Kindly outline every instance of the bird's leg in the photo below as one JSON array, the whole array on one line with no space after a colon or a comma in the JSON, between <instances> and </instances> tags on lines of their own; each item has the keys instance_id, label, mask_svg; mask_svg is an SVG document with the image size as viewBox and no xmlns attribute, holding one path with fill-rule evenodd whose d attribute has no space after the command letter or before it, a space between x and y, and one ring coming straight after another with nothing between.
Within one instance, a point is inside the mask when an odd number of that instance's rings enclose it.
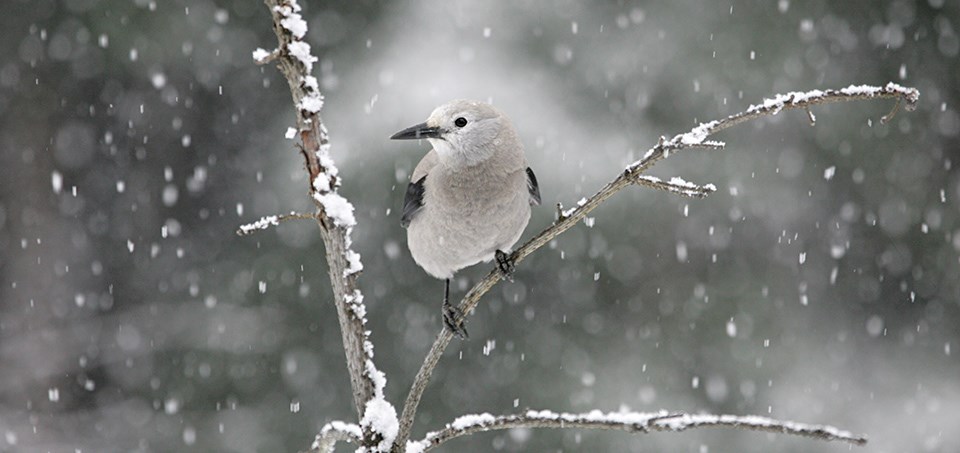
<instances>
[{"instance_id":1,"label":"bird's leg","mask_svg":"<svg viewBox=\"0 0 960 453\"><path fill-rule=\"evenodd\" d=\"M500 250L496 250L495 257L497 264L505 279L506 279L513 283L513 275L515 271L515 264L510 255Z\"/></svg>"},{"instance_id":2,"label":"bird's leg","mask_svg":"<svg viewBox=\"0 0 960 453\"><path fill-rule=\"evenodd\" d=\"M445 279L445 289L442 310L442 316L444 324L453 334L464 340L468 338L468 334L463 321L457 321L461 319L463 314L461 310L453 305L449 301L449 297L450 279Z\"/></svg>"}]
</instances>

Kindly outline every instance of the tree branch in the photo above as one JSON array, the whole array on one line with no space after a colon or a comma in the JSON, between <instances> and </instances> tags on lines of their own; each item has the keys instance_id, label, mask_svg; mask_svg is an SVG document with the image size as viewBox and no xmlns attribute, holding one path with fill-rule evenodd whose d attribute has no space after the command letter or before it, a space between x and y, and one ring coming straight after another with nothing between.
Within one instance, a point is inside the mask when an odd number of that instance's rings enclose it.
<instances>
[{"instance_id":1,"label":"tree branch","mask_svg":"<svg viewBox=\"0 0 960 453\"><path fill-rule=\"evenodd\" d=\"M254 222L242 225L237 229L236 234L240 236L246 236L267 229L271 226L276 226L283 222L291 220L316 220L316 214L311 214L292 212L288 214L265 216Z\"/></svg>"},{"instance_id":2,"label":"tree branch","mask_svg":"<svg viewBox=\"0 0 960 453\"><path fill-rule=\"evenodd\" d=\"M362 430L359 425L337 421L333 421L325 425L317 436L311 448L311 451L317 451L321 453L333 453L336 442L342 442L360 443L363 436Z\"/></svg>"},{"instance_id":3,"label":"tree branch","mask_svg":"<svg viewBox=\"0 0 960 453\"><path fill-rule=\"evenodd\" d=\"M698 198L703 198L716 191L716 186L709 184L701 186L691 183L677 177L672 178L669 182L663 181L657 177L640 175L636 177L634 181L635 184L662 190L683 196Z\"/></svg>"},{"instance_id":4,"label":"tree branch","mask_svg":"<svg viewBox=\"0 0 960 453\"><path fill-rule=\"evenodd\" d=\"M678 414L678 415L655 420L649 429L657 431L682 431L693 428L706 427L731 427L741 429L796 435L828 441L842 441L859 446L865 445L869 439L864 435L855 435L848 431L839 429L829 425L817 425L778 420L759 416L745 416L702 414Z\"/></svg>"},{"instance_id":5,"label":"tree branch","mask_svg":"<svg viewBox=\"0 0 960 453\"><path fill-rule=\"evenodd\" d=\"M489 414L467 415L458 418L439 431L428 433L423 440L407 442L405 453L420 453L428 451L452 439L479 432L520 428L587 429L616 430L638 433L647 433L653 431L682 431L693 428L706 427L731 427L741 429L779 433L810 437L828 441L842 441L857 445L864 445L868 440L863 436L857 436L847 431L824 425L811 425L756 416L715 415L707 414L672 414L665 411L650 413L618 412L604 413L597 411L579 414L559 413L548 411L529 411L519 414L495 416Z\"/></svg>"},{"instance_id":6,"label":"tree branch","mask_svg":"<svg viewBox=\"0 0 960 453\"><path fill-rule=\"evenodd\" d=\"M690 131L668 139L664 137L639 160L628 167L593 196L581 202L579 206L568 212L561 212L556 222L529 240L511 254L511 258L518 264L532 253L585 218L590 212L622 189L633 184L649 185L638 181L651 181L638 179L640 175L673 152L690 148L720 148L723 143L705 140L711 135L744 122L766 116L774 115L785 109L808 109L812 106L844 101L891 98L905 104L905 109L912 112L915 108L920 93L915 89L889 83L885 87L853 86L837 90L798 92L777 95L745 110L722 119L701 124ZM435 367L452 338L452 334L444 327L434 342L417 374L409 392L399 421L400 429L393 452L401 452L409 437L418 405ZM465 295L458 307L465 316L470 315L479 302L480 298L503 278L502 273L495 267ZM884 117L888 122L896 112L895 109Z\"/></svg>"},{"instance_id":7,"label":"tree branch","mask_svg":"<svg viewBox=\"0 0 960 453\"><path fill-rule=\"evenodd\" d=\"M355 223L352 204L336 192L341 182L335 164L329 154L329 140L319 112L323 103L317 79L311 75L313 63L318 59L311 54L309 44L302 40L307 30L307 22L299 15L300 7L296 0L264 0L273 18L273 28L278 40L278 46L274 51L256 50L253 55L258 64L274 61L287 81L296 110L301 152L309 178L309 193L318 211L315 217L323 239L331 284L340 325L355 407L359 418L364 418L372 400L381 399L385 378L373 363L373 346L364 327L366 310L356 280L362 266L358 254L351 249L350 233ZM364 430L363 445L375 445L385 437L374 430Z\"/></svg>"}]
</instances>

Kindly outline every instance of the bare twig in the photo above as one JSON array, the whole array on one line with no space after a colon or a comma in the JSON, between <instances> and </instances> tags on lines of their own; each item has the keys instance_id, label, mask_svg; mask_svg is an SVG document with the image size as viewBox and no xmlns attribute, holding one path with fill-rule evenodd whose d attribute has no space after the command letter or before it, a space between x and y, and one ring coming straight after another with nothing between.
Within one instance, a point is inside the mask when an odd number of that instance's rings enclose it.
<instances>
[{"instance_id":1,"label":"bare twig","mask_svg":"<svg viewBox=\"0 0 960 453\"><path fill-rule=\"evenodd\" d=\"M440 431L428 433L423 440L408 442L405 449L406 453L420 453L428 451L452 439L478 432L520 428L586 429L617 430L635 433L647 433L653 431L681 431L693 428L722 426L750 430L780 433L811 437L829 441L842 441L861 446L867 442L866 438L827 425L812 425L755 416L696 414L672 414L665 411L653 413L640 413L626 412L604 413L597 411L579 414L559 413L548 411L528 411L520 414L494 416L486 413L459 417Z\"/></svg>"},{"instance_id":2,"label":"bare twig","mask_svg":"<svg viewBox=\"0 0 960 453\"><path fill-rule=\"evenodd\" d=\"M816 125L816 117L810 109L809 107L806 107L805 110L811 127Z\"/></svg>"},{"instance_id":3,"label":"bare twig","mask_svg":"<svg viewBox=\"0 0 960 453\"><path fill-rule=\"evenodd\" d=\"M533 237L512 253L511 258L518 263L587 216L591 211L622 189L638 181L637 177L674 151L700 147L717 148L721 143L705 140L711 135L744 122L762 117L776 114L785 109L806 109L816 105L856 100L890 98L905 103L906 110L914 110L919 96L916 89L889 83L885 87L853 86L837 90L798 92L778 95L746 110L722 119L702 124L688 132L668 139L664 137L638 161L630 165L597 193L570 211L562 212L557 221ZM400 429L393 452L401 451L409 436L420 399L443 352L453 337L447 329L441 329L415 378L407 397L400 419ZM464 315L470 315L479 302L480 298L503 278L503 274L495 267L466 294L458 306Z\"/></svg>"},{"instance_id":4,"label":"bare twig","mask_svg":"<svg viewBox=\"0 0 960 453\"><path fill-rule=\"evenodd\" d=\"M282 222L290 220L303 220L307 219L312 220L317 220L317 216L314 214L299 213L291 212L290 214L274 215L262 217L262 218L254 222L246 224L240 226L236 232L237 235L242 236L246 236L256 232L268 229L271 226L275 226Z\"/></svg>"},{"instance_id":5,"label":"bare twig","mask_svg":"<svg viewBox=\"0 0 960 453\"><path fill-rule=\"evenodd\" d=\"M882 124L886 124L891 121L898 111L901 105L901 101L899 98L889 113L883 116L880 120Z\"/></svg>"}]
</instances>

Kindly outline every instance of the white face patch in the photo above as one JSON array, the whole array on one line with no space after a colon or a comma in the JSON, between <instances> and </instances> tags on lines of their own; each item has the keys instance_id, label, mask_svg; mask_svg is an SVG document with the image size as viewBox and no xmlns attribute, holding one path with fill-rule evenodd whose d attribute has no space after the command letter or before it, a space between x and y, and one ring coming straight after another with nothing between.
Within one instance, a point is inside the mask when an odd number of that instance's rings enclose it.
<instances>
[{"instance_id":1,"label":"white face patch","mask_svg":"<svg viewBox=\"0 0 960 453\"><path fill-rule=\"evenodd\" d=\"M459 100L437 107L431 114L426 122L428 126L439 128L443 138L431 138L429 141L438 155L445 163L457 166L464 165L473 165L489 157L493 151L493 147L498 146L498 142L494 142L501 128L498 112L488 105L471 101L465 101ZM461 124L457 125L457 120L462 118Z\"/></svg>"},{"instance_id":2,"label":"white face patch","mask_svg":"<svg viewBox=\"0 0 960 453\"><path fill-rule=\"evenodd\" d=\"M428 140L434 149L442 159L448 159L454 157L456 151L447 140L434 138L428 138Z\"/></svg>"}]
</instances>

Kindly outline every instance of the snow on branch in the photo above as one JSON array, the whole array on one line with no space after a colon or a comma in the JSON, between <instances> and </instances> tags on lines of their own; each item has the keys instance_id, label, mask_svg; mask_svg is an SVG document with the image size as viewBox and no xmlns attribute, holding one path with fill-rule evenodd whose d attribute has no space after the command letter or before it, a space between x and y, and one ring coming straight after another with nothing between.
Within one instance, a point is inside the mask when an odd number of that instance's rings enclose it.
<instances>
[{"instance_id":1,"label":"snow on branch","mask_svg":"<svg viewBox=\"0 0 960 453\"><path fill-rule=\"evenodd\" d=\"M814 438L827 441L841 441L860 446L867 444L867 437L863 435L855 435L848 431L828 425L810 424L772 419L767 417L701 414L679 414L674 416L666 417L654 421L649 429L659 431L682 431L693 428L706 427L726 427L795 435Z\"/></svg>"},{"instance_id":2,"label":"snow on branch","mask_svg":"<svg viewBox=\"0 0 960 453\"><path fill-rule=\"evenodd\" d=\"M303 40L309 26L301 15L301 7L296 0L264 0L273 18L273 28L278 40L278 47L272 51L257 49L251 54L258 65L273 61L287 80L296 112L296 129L286 134L287 138L299 137L298 147L305 161L309 184L308 191L318 211L315 217L323 238L330 279L341 330L356 410L360 419L369 422L357 428L358 433L350 433L366 447L392 443L396 430L389 432L389 414L396 411L384 400L383 391L386 381L384 374L378 370L373 361L374 349L366 327L366 309L356 280L363 267L359 254L352 249L351 233L356 222L353 205L337 191L341 183L338 170L330 154L329 138L319 113L324 103L318 81L311 73L314 63L319 59L312 54L310 44ZM280 218L268 217L241 228L241 233L255 231L280 222ZM330 428L331 438L344 437L334 428Z\"/></svg>"},{"instance_id":3,"label":"snow on branch","mask_svg":"<svg viewBox=\"0 0 960 453\"><path fill-rule=\"evenodd\" d=\"M622 189L631 185L644 185L688 196L703 197L716 189L713 185L699 186L677 178L666 183L661 180L641 175L662 159L670 156L672 152L690 148L719 149L725 147L723 142L707 140L711 135L744 122L776 114L783 110L804 109L811 124L815 117L808 110L813 106L854 100L895 99L897 104L881 121L888 122L903 104L906 111L915 110L919 95L918 89L898 85L891 82L882 87L862 85L843 88L779 94L739 113L700 125L687 132L668 139L663 137L639 160L631 164L591 197L580 201L577 207L565 211L558 204L558 220L515 250L510 257L517 264L529 255L584 219L592 211ZM421 397L440 358L453 336L449 330L442 327L418 372L408 394L400 419L400 431L393 452L402 452L399 446L407 442ZM498 269L494 268L467 293L458 306L464 317L475 309L483 295L504 278Z\"/></svg>"},{"instance_id":4,"label":"snow on branch","mask_svg":"<svg viewBox=\"0 0 960 453\"><path fill-rule=\"evenodd\" d=\"M430 450L449 440L478 432L522 428L585 429L618 430L636 433L647 433L653 431L682 431L693 428L706 427L732 427L741 429L779 433L810 437L828 441L842 441L857 445L866 444L866 438L831 426L806 424L755 416L713 415L709 414L680 414L663 411L651 413L625 412L604 413L598 410L578 414L531 410L520 414L494 416L488 413L460 416L442 430L428 433L422 440L407 442L405 453L422 453Z\"/></svg>"},{"instance_id":5,"label":"snow on branch","mask_svg":"<svg viewBox=\"0 0 960 453\"><path fill-rule=\"evenodd\" d=\"M668 182L656 177L652 176L641 175L636 177L635 182L636 184L670 192L683 196L697 198L702 198L716 191L716 186L712 184L708 184L701 186L684 180L678 177L674 177Z\"/></svg>"},{"instance_id":6,"label":"snow on branch","mask_svg":"<svg viewBox=\"0 0 960 453\"><path fill-rule=\"evenodd\" d=\"M363 436L360 426L351 423L347 423L340 421L333 421L323 426L310 449L324 453L332 453L337 442L343 442L360 443Z\"/></svg>"},{"instance_id":7,"label":"snow on branch","mask_svg":"<svg viewBox=\"0 0 960 453\"><path fill-rule=\"evenodd\" d=\"M309 219L314 220L316 219L315 215L309 214L290 212L292 213L281 215L272 215L263 217L254 222L246 224L240 226L236 232L237 235L244 236L268 229L272 226L276 226L285 221L300 219Z\"/></svg>"},{"instance_id":8,"label":"snow on branch","mask_svg":"<svg viewBox=\"0 0 960 453\"><path fill-rule=\"evenodd\" d=\"M265 230L271 226L275 226L279 225L279 216L275 215L262 217L257 221L247 224L241 225L237 231L237 234L242 236L251 234L256 231Z\"/></svg>"},{"instance_id":9,"label":"snow on branch","mask_svg":"<svg viewBox=\"0 0 960 453\"><path fill-rule=\"evenodd\" d=\"M775 115L783 110L796 109L805 109L811 124L815 124L815 117L809 109L816 105L846 101L886 98L896 98L896 103L890 113L881 118L881 122L885 123L891 120L904 102L906 111L914 111L919 98L919 92L916 88L904 87L892 82L882 87L863 85L853 85L840 89L817 90L779 94L756 105L751 105L747 110L729 116L723 119L701 124L688 132L677 135L670 139L661 138L660 142L648 151L643 158L627 167L627 171L635 173L647 169L655 162L668 156L670 152L687 148L700 147L708 143L716 144L705 140L709 136L738 124L764 116Z\"/></svg>"},{"instance_id":10,"label":"snow on branch","mask_svg":"<svg viewBox=\"0 0 960 453\"><path fill-rule=\"evenodd\" d=\"M271 51L266 50L261 48L258 48L252 52L252 57L257 65L263 65L269 63L273 61L278 57L280 53L279 49L275 49Z\"/></svg>"}]
</instances>

